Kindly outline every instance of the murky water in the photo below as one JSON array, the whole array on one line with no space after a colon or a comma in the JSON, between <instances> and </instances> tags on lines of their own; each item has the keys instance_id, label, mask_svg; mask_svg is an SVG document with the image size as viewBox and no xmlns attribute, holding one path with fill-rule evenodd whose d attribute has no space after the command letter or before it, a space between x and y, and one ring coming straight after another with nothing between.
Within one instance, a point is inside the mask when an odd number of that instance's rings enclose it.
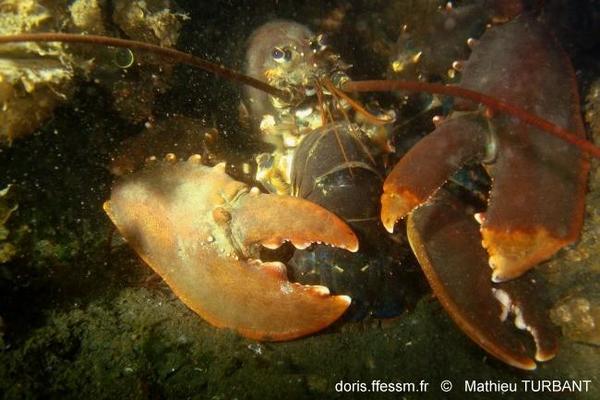
<instances>
[{"instance_id":1,"label":"murky water","mask_svg":"<svg viewBox=\"0 0 600 400\"><path fill-rule=\"evenodd\" d=\"M464 380L518 383L519 393L508 393L507 398L541 398L542 393L524 392L522 380L591 381L588 392L567 393L571 398L597 398L600 388L598 268L598 214L599 174L593 162L582 238L533 272L548 284L547 301L555 306L553 320L563 328L558 356L532 372L522 372L493 359L461 333L432 295L402 235L394 237L399 247L383 258L377 249L371 253L384 272L370 276L370 282L337 280L332 276L303 277L308 283L329 285L340 295L350 291L363 302L354 303L350 314L318 334L290 342L274 343L244 339L231 330L214 328L185 306L165 283L123 241L102 208L116 179L130 168L142 168L145 158L173 152L180 157L199 152L212 165L227 159L229 173L246 182L254 181L256 153L272 151L262 140L256 124L239 111L244 91L237 85L190 67L174 67L151 56L84 46L74 46L66 51L75 56L73 78L52 86L58 94L43 92L44 99L68 97L51 105L48 115L32 118L33 110L16 116L40 121L9 144L0 145L0 190L11 187L0 195L0 392L3 398L210 398L214 399L295 398L343 398L371 387L374 380L390 383L415 383L419 393L403 393L404 398L440 398L443 380L455 383L448 398L464 398ZM330 45L351 68L344 72L354 79L380 79L389 75L396 41L403 25L426 19L439 7L435 1L334 1L297 3L292 1L197 2L180 0L170 8L173 16L161 37L164 42L175 38L177 48L242 71L247 40L255 28L276 18L298 21L316 32L327 32ZM590 138L597 140L600 111L598 45L599 17L592 0L575 5L565 1L548 1L544 12L575 67ZM399 154L433 128L430 117L451 107L447 100L436 110L422 110L432 99L427 95L406 100L391 94L361 96L361 101L375 110L393 110L399 119L389 135ZM101 7L96 33L127 36L147 32L114 17L120 9L119 1ZM41 2L48 11L53 25L69 18L66 2ZM290 260L292 249L284 248L277 252L263 253L264 258ZM354 262L332 256L332 263ZM383 393L369 392L364 397L379 398ZM470 398L488 397L485 393L471 393ZM449 79L436 72L431 80ZM469 198L477 208L478 194ZM464 6L478 2L464 1L456 4ZM93 56L93 67L83 66ZM565 313L576 321L563 321ZM0 86L3 96L11 92Z\"/></svg>"}]
</instances>

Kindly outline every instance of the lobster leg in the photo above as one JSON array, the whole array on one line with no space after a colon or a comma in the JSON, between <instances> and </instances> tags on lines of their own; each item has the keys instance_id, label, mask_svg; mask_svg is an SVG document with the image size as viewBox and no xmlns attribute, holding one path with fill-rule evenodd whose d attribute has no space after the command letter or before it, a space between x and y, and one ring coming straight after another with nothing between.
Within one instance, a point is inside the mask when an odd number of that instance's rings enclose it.
<instances>
[{"instance_id":1,"label":"lobster leg","mask_svg":"<svg viewBox=\"0 0 600 400\"><path fill-rule=\"evenodd\" d=\"M479 160L485 156L489 141L488 134L476 119L466 117L449 119L414 146L396 165L385 181L383 188L381 216L382 221L387 230L391 233L396 222L405 216L415 208L423 203L439 189L453 173L470 161Z\"/></svg>"},{"instance_id":2,"label":"lobster leg","mask_svg":"<svg viewBox=\"0 0 600 400\"><path fill-rule=\"evenodd\" d=\"M408 218L407 225L410 244L436 296L460 329L487 352L506 363L521 369L535 369L536 363L527 355L527 347L519 333L505 321L510 311L514 314L516 326L531 333L537 346L536 359L545 362L556 354L557 342L554 330L546 314L544 304L535 296L539 291L533 280L522 279L518 282L495 284L491 282L491 270L488 266L488 257L485 250L480 246L480 234L478 225L462 204L445 190L440 190L432 200L415 210Z\"/></svg>"},{"instance_id":3,"label":"lobster leg","mask_svg":"<svg viewBox=\"0 0 600 400\"><path fill-rule=\"evenodd\" d=\"M259 245L275 248L287 240L301 249L316 241L355 251L358 247L357 238L348 226L337 217L323 208L301 199L261 194L225 174L223 164L210 168L191 161L174 164L161 163L153 168L130 175L114 186L110 200L105 203L105 210L118 229L144 261L158 273L185 304L214 326L234 329L246 337L261 340L288 340L315 332L331 324L343 314L350 304L349 296L331 296L325 286L306 286L288 281L284 264L277 262L262 262L258 259Z\"/></svg>"}]
</instances>

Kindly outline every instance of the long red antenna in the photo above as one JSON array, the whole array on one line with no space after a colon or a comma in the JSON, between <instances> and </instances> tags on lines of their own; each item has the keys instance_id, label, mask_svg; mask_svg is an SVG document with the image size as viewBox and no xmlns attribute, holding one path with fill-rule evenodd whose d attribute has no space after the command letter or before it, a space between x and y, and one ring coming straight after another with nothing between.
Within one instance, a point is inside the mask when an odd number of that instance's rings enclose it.
<instances>
[{"instance_id":1,"label":"long red antenna","mask_svg":"<svg viewBox=\"0 0 600 400\"><path fill-rule=\"evenodd\" d=\"M265 92L273 96L286 100L290 100L290 93L284 91L267 84L259 80L205 60L187 53L170 48L162 47L148 43L112 37L96 35L87 35L50 32L52 33L29 33L12 35L0 36L0 44L22 42L55 42L89 44L103 46L108 46L139 50L159 55L176 62L194 66L229 80L235 81L255 88Z\"/></svg>"},{"instance_id":2,"label":"long red antenna","mask_svg":"<svg viewBox=\"0 0 600 400\"><path fill-rule=\"evenodd\" d=\"M371 81L348 81L341 87L344 91L352 92L408 90L406 91L424 92L464 98L483 104L494 110L504 112L518 118L524 122L539 128L573 145L596 158L600 158L600 148L588 141L578 137L573 133L550 122L513 105L475 91L455 86L449 86L433 83L393 80L373 80ZM0 44L22 42L56 42L90 44L140 50L156 54L178 62L200 68L223 78L251 86L286 101L291 100L291 93L281 90L256 79L184 52L143 42L97 35L86 35L50 32L52 33L30 33L0 36Z\"/></svg>"},{"instance_id":3,"label":"long red antenna","mask_svg":"<svg viewBox=\"0 0 600 400\"><path fill-rule=\"evenodd\" d=\"M350 92L384 92L406 90L406 91L423 92L464 98L485 105L495 111L500 111L516 117L526 123L543 130L573 145L596 158L600 158L600 148L592 143L582 138L578 137L575 133L554 124L544 119L532 114L523 109L493 97L471 90L455 86L449 86L441 84L410 81L394 80L369 80L367 81L349 81L342 85L342 90Z\"/></svg>"}]
</instances>

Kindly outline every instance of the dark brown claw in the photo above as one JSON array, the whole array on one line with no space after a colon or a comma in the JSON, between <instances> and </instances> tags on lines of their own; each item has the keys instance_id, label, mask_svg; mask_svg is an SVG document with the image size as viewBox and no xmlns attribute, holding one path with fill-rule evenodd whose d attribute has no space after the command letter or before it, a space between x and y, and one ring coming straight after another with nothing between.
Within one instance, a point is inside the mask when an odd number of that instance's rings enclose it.
<instances>
[{"instance_id":1,"label":"dark brown claw","mask_svg":"<svg viewBox=\"0 0 600 400\"><path fill-rule=\"evenodd\" d=\"M506 312L514 314L514 325L520 329L527 330L531 335L535 343L536 347L535 359L541 362L550 360L555 356L558 350L557 331L556 327L550 323L548 311L550 307L540 294L544 292L543 283L526 274L522 279L514 280L494 285L493 293L496 298L502 304L503 312L502 320L505 320L507 316Z\"/></svg>"},{"instance_id":2,"label":"dark brown claw","mask_svg":"<svg viewBox=\"0 0 600 400\"><path fill-rule=\"evenodd\" d=\"M247 337L260 340L288 340L319 331L332 323L342 315L351 303L348 296L333 296L325 286L306 286L288 281L285 266L278 262L262 262L258 259L259 243L273 248L289 240L298 247L305 247L312 242L326 243L353 250L358 248L357 238L347 225L333 214L318 206L298 198L264 195L225 174L223 164L210 168L191 161L176 163L160 163L152 168L127 176L114 186L110 200L105 203L105 210L121 233L135 250L165 281L185 304L213 325L233 329Z\"/></svg>"},{"instance_id":3,"label":"dark brown claw","mask_svg":"<svg viewBox=\"0 0 600 400\"><path fill-rule=\"evenodd\" d=\"M536 369L536 363L527 353L527 348L522 336L506 319L510 312L515 315L515 325L532 333L537 347L536 360L543 361L553 358L557 350L556 336L545 310L544 304L539 302L532 282L527 280L505 284L493 284L485 250L480 245L480 236L478 224L459 202L443 189L432 200L416 210L409 216L407 225L410 243L436 296L460 329L486 351L509 365L528 370Z\"/></svg>"},{"instance_id":4,"label":"dark brown claw","mask_svg":"<svg viewBox=\"0 0 600 400\"><path fill-rule=\"evenodd\" d=\"M485 126L489 125L488 135L465 121L465 116L452 115L443 125L415 146L399 163L385 183L382 199L382 219L388 230L392 231L394 222L428 199L456 169L471 157L484 163L492 179L492 187L486 212L481 214L481 240L488 253L493 281L500 282L516 278L577 239L583 223L584 201L589 163L581 151L565 142L517 119L503 115L493 116ZM464 66L460 86L496 97L503 102L513 104L569 130L581 137L585 136L579 108L579 101L572 67L551 35L533 18L521 16L512 21L487 31ZM474 107L463 102L462 108Z\"/></svg>"},{"instance_id":5,"label":"dark brown claw","mask_svg":"<svg viewBox=\"0 0 600 400\"><path fill-rule=\"evenodd\" d=\"M395 223L434 194L447 180L452 174L469 162L481 160L485 155L489 134L482 128L480 123L472 118L458 118L449 120L425 137L410 150L396 165L385 181L382 198L381 219L387 230L392 234Z\"/></svg>"},{"instance_id":6,"label":"dark brown claw","mask_svg":"<svg viewBox=\"0 0 600 400\"><path fill-rule=\"evenodd\" d=\"M582 153L558 139L506 117L495 117L494 122L497 140L497 158L490 167L493 182L488 209L483 219L482 230L483 243L490 256L490 265L494 270L493 279L498 282L517 277L533 266L547 259L561 248L577 239L582 226L588 167L588 162ZM545 28L536 19L523 17L487 32L465 66L461 86L491 94L502 100L522 107L576 133L581 137L585 137L581 116L574 72L568 59ZM495 63L486 62L493 56ZM494 77L483 81L482 76Z\"/></svg>"}]
</instances>

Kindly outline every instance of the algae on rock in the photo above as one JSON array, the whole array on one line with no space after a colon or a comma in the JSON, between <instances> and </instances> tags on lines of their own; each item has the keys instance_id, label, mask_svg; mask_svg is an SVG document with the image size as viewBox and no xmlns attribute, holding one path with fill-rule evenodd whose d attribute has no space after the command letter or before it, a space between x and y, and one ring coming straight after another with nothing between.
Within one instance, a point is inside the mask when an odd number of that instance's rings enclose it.
<instances>
[{"instance_id":1,"label":"algae on rock","mask_svg":"<svg viewBox=\"0 0 600 400\"><path fill-rule=\"evenodd\" d=\"M139 70L135 79L121 77L124 67L114 61L108 70L102 63L106 50L81 46L69 46L58 42L44 43L24 42L26 43L3 44L0 49L0 144L25 136L35 131L50 117L57 106L68 101L74 92L77 77L89 77L92 69L100 69L104 79L96 79L100 83L104 83L113 94L116 106L123 114L138 122L152 114L149 110L157 89L164 89L166 80L170 74L157 73L158 66L136 66ZM92 33L118 36L123 31L130 39L148 41L165 46L173 46L177 40L184 15L175 13L169 9L174 4L168 0L134 1L113 1L114 14L110 17L106 16L109 8L105 0L76 0L69 5L68 0L3 0L0 4L0 35L61 31L73 33ZM126 67L133 65L133 60Z\"/></svg>"},{"instance_id":2,"label":"algae on rock","mask_svg":"<svg viewBox=\"0 0 600 400\"><path fill-rule=\"evenodd\" d=\"M10 204L7 198L12 186L10 185L0 191L0 265L9 261L16 255L16 247L9 240L9 236L10 232L6 226L6 224L12 213L17 210L18 206L16 205Z\"/></svg>"},{"instance_id":3,"label":"algae on rock","mask_svg":"<svg viewBox=\"0 0 600 400\"><path fill-rule=\"evenodd\" d=\"M17 138L26 135L37 129L50 116L57 105L68 99L73 87L72 80L74 76L74 60L61 43L17 43L0 46L0 99L2 110L0 114L0 141L11 141ZM25 32L38 32L58 30L67 20L66 8L56 7L47 7L44 2L32 0L5 0L0 5L0 34L7 35Z\"/></svg>"}]
</instances>

